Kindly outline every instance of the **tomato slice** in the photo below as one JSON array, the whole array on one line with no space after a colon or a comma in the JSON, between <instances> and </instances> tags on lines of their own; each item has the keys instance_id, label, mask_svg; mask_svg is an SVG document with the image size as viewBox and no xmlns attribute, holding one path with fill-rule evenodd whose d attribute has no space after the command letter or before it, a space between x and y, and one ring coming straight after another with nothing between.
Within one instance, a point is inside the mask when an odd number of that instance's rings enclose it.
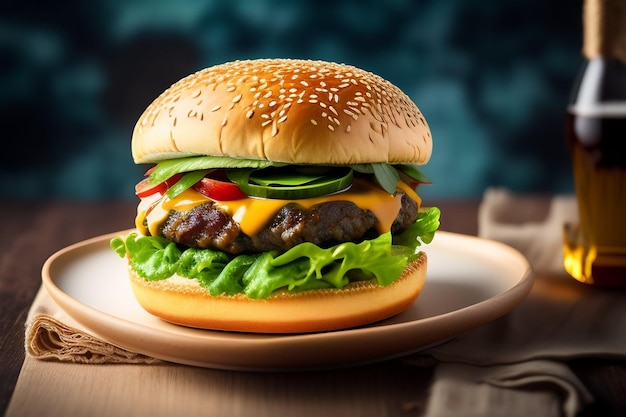
<instances>
[{"instance_id":1,"label":"tomato slice","mask_svg":"<svg viewBox=\"0 0 626 417\"><path fill-rule=\"evenodd\" d=\"M237 200L247 198L247 195L235 184L230 182L220 181L212 178L204 177L193 186L195 190L212 199L220 201L226 201Z\"/></svg>"},{"instance_id":2,"label":"tomato slice","mask_svg":"<svg viewBox=\"0 0 626 417\"><path fill-rule=\"evenodd\" d=\"M147 197L157 193L164 194L171 186L177 182L182 178L183 174L176 174L164 181L160 183L155 185L150 182L148 177L145 178L136 185L136 195L141 198Z\"/></svg>"}]
</instances>

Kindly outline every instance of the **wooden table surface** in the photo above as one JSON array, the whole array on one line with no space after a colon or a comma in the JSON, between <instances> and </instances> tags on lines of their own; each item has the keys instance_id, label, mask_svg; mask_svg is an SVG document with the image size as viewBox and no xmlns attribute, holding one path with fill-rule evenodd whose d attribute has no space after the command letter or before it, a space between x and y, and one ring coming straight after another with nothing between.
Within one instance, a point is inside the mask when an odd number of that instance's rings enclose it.
<instances>
[{"instance_id":1,"label":"wooden table surface","mask_svg":"<svg viewBox=\"0 0 626 417\"><path fill-rule=\"evenodd\" d=\"M1 235L0 246L0 409L4 415L14 389L24 358L24 325L28 310L40 285L40 273L43 262L54 252L80 240L132 227L136 208L135 201L120 201L84 202L58 201L42 202L0 202ZM383 415L400 416L422 416L432 375L432 368L405 367L400 359L370 365L309 374L307 378L317 380L321 384L346 387L343 395L352 396L357 404L359 396L376 399ZM578 359L568 363L597 400L583 411L583 416L626 416L626 361L591 359ZM444 201L432 202L443 210L441 230L469 234L477 234L478 201ZM297 383L298 373L285 375L285 383ZM539 212L546 209L545 201L538 199L535 209ZM330 401L337 393L325 393L321 387L318 395L328 395ZM262 384L262 373L250 377ZM341 412L346 415L359 410L349 408Z\"/></svg>"}]
</instances>

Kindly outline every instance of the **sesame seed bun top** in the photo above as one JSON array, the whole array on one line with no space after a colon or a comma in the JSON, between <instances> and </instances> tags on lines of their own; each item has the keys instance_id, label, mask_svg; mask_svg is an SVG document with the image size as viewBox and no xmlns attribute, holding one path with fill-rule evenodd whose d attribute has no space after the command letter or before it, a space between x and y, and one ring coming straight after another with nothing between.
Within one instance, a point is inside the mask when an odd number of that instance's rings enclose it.
<instances>
[{"instance_id":1,"label":"sesame seed bun top","mask_svg":"<svg viewBox=\"0 0 626 417\"><path fill-rule=\"evenodd\" d=\"M166 159L195 155L226 156L236 158L261 159L294 164L350 164L375 162L425 164L432 154L432 138L427 122L417 106L400 89L377 75L348 65L317 61L281 59L263 59L227 63L210 67L190 75L175 83L147 107L135 126L132 141L132 154L136 163L151 163Z\"/></svg>"}]
</instances>

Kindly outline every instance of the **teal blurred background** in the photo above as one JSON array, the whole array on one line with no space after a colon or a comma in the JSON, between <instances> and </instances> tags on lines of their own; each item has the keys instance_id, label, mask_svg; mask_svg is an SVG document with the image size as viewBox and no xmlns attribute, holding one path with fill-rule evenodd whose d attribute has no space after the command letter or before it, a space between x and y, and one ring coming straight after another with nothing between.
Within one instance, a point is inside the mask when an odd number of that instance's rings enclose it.
<instances>
[{"instance_id":1,"label":"teal blurred background","mask_svg":"<svg viewBox=\"0 0 626 417\"><path fill-rule=\"evenodd\" d=\"M133 199L135 185L147 167L135 167L129 154L132 129L143 109L163 90L182 77L204 67L237 59L276 57L321 59L352 64L380 75L403 89L418 105L430 124L434 140L434 155L424 171L434 182L420 192L427 198L478 198L487 186L505 186L517 192L567 192L572 189L569 160L563 137L564 114L570 89L581 62L581 0L490 0L474 1L452 0L318 1L274 0L176 1L154 0L79 0L56 2L5 2L0 13L0 114L4 149L0 172L0 198Z\"/></svg>"}]
</instances>

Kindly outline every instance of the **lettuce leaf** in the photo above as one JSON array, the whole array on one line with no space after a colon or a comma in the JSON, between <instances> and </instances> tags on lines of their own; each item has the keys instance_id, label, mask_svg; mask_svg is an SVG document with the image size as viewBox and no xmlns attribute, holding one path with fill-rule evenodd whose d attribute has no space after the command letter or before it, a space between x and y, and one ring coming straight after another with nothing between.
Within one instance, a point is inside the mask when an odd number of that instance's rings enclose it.
<instances>
[{"instance_id":1,"label":"lettuce leaf","mask_svg":"<svg viewBox=\"0 0 626 417\"><path fill-rule=\"evenodd\" d=\"M242 159L225 157L207 156L193 156L167 160L159 161L149 176L151 184L158 184L178 173L201 170L225 168L264 168L270 166L281 166L286 164L275 163L265 160Z\"/></svg>"},{"instance_id":2,"label":"lettuce leaf","mask_svg":"<svg viewBox=\"0 0 626 417\"><path fill-rule=\"evenodd\" d=\"M176 244L159 237L143 236L133 233L123 237L117 237L111 240L111 247L121 257L128 256L131 268L139 275L149 280L165 279L175 274L196 280L214 296L222 294L233 295L241 292L254 299L262 299L281 289L294 292L322 288L342 288L352 281L374 279L381 285L388 285L398 279L407 263L418 256L417 247L431 242L438 227L440 212L437 207L419 212L417 221L401 235L393 237L390 232L382 234L376 238L358 243L343 243L327 248L321 248L311 243L302 243L279 255L276 251L257 254L229 255L225 253L208 249L188 248L182 251Z\"/></svg>"}]
</instances>

